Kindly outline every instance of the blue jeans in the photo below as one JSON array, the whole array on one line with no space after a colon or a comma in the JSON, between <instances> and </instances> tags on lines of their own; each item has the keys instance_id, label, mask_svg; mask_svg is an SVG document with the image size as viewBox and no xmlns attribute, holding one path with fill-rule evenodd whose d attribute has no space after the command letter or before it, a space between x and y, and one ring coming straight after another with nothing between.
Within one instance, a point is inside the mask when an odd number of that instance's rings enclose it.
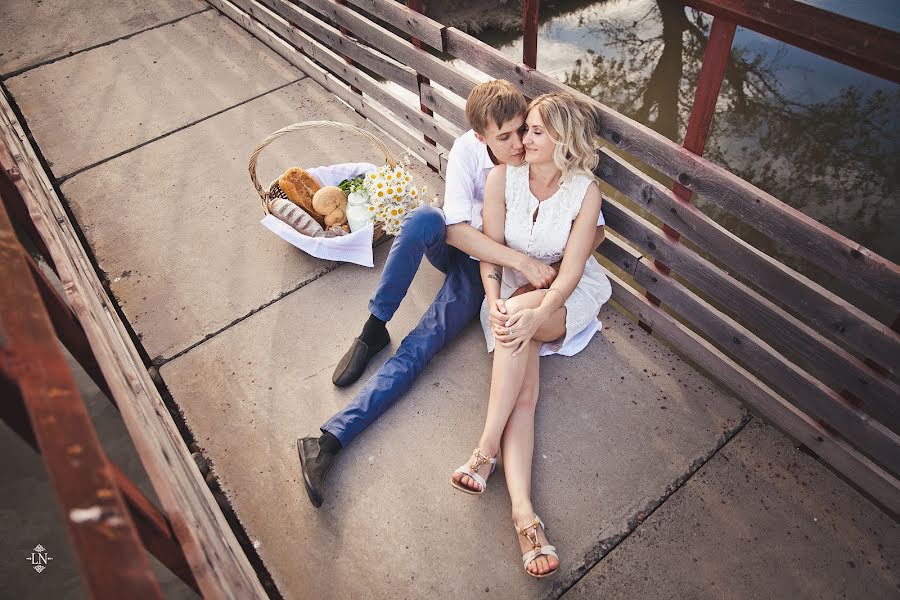
<instances>
[{"instance_id":1,"label":"blue jeans","mask_svg":"<svg viewBox=\"0 0 900 600\"><path fill-rule=\"evenodd\" d=\"M344 447L375 420L407 391L434 355L459 334L462 330L479 312L484 296L478 263L462 252L446 244L444 219L440 211L431 207L420 207L409 214L393 244L377 289L369 304L370 313L383 320L390 320L406 294L424 255L437 268L447 275L444 284L416 327L403 339L395 355L388 359L349 404L321 427L322 431L335 435Z\"/></svg>"}]
</instances>

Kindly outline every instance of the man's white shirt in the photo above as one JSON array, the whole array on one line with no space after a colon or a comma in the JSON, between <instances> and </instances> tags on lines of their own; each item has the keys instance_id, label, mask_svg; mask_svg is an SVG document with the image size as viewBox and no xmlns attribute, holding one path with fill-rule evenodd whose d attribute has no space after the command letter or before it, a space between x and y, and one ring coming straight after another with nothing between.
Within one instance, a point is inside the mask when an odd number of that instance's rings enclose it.
<instances>
[{"instance_id":1,"label":"man's white shirt","mask_svg":"<svg viewBox=\"0 0 900 600\"><path fill-rule=\"evenodd\" d=\"M476 138L473 130L470 130L455 140L449 154L445 178L444 211L446 224L451 225L466 222L480 231L483 225L482 214L486 181L489 173L495 166L489 155L487 146Z\"/></svg>"}]
</instances>

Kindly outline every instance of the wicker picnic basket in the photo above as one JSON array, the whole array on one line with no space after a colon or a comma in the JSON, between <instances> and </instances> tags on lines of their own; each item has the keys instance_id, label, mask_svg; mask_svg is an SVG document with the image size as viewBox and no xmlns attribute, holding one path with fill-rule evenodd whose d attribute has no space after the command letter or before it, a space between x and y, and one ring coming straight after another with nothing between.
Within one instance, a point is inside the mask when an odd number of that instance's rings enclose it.
<instances>
[{"instance_id":1,"label":"wicker picnic basket","mask_svg":"<svg viewBox=\"0 0 900 600\"><path fill-rule=\"evenodd\" d=\"M339 131L351 133L361 138L383 154L385 162L393 169L396 165L396 160L386 144L370 132L355 126L333 121L307 121L293 124L278 130L269 135L256 146L250 156L248 169L253 184L262 201L262 207L266 215L271 214L270 201L274 198L281 198L287 200L287 196L280 187L276 178L264 191L259 181L256 171L257 159L264 148L277 139L290 133L310 130L319 128L334 131ZM384 232L380 224L375 224L373 242L383 236Z\"/></svg>"}]
</instances>

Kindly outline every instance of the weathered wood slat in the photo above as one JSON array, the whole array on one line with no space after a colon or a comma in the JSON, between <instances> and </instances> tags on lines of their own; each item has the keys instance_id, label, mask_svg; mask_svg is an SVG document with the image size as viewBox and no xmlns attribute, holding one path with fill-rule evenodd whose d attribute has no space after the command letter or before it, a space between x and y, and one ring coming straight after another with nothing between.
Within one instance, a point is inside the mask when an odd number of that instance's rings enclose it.
<instances>
[{"instance_id":1,"label":"weathered wood slat","mask_svg":"<svg viewBox=\"0 0 900 600\"><path fill-rule=\"evenodd\" d=\"M283 0L234 0L235 5L286 39L323 64L330 70L345 78L352 86L366 93L378 102L393 111L414 129L420 131L429 138L449 148L460 132L442 127L438 122L429 116L411 108L368 76L339 61L332 60L334 56L334 47L327 46L335 40L349 39L301 9ZM402 86L419 95L419 89L415 71L409 70L403 74L408 78ZM297 24L311 32L322 31L321 43L315 42L311 36L298 29Z\"/></svg>"},{"instance_id":2,"label":"weathered wood slat","mask_svg":"<svg viewBox=\"0 0 900 600\"><path fill-rule=\"evenodd\" d=\"M617 267L633 278L638 264L643 257L641 253L613 231L607 228L605 234L605 239L597 249L599 253L610 261Z\"/></svg>"},{"instance_id":3,"label":"weathered wood slat","mask_svg":"<svg viewBox=\"0 0 900 600\"><path fill-rule=\"evenodd\" d=\"M445 27L440 23L393 0L346 0L347 3L362 9L372 15L420 40L429 46L440 51L444 50L443 45L442 32Z\"/></svg>"},{"instance_id":4,"label":"weathered wood slat","mask_svg":"<svg viewBox=\"0 0 900 600\"><path fill-rule=\"evenodd\" d=\"M453 27L448 27L445 32L446 40L446 52L462 60L495 78L508 80L515 85L529 98L533 98L541 94L561 90L564 86L539 71L531 69L523 63L516 63L505 56L502 52L479 40ZM468 96L459 94L464 98Z\"/></svg>"},{"instance_id":5,"label":"weathered wood slat","mask_svg":"<svg viewBox=\"0 0 900 600\"><path fill-rule=\"evenodd\" d=\"M777 427L808 448L838 472L895 515L900 509L900 482L842 439L814 421L706 341L649 301L615 275L609 274L613 289L613 300L641 321L650 325L655 335L664 339L695 364L707 372Z\"/></svg>"},{"instance_id":6,"label":"weathered wood slat","mask_svg":"<svg viewBox=\"0 0 900 600\"><path fill-rule=\"evenodd\" d=\"M680 201L672 191L607 149L602 149L596 172L601 178L685 237L692 241L765 292L777 292L778 299L821 332L863 356L867 356L895 373L900 374L900 335L896 332L830 291L765 254L728 231L691 204Z\"/></svg>"},{"instance_id":7,"label":"weathered wood slat","mask_svg":"<svg viewBox=\"0 0 900 600\"><path fill-rule=\"evenodd\" d=\"M663 232L610 198L604 198L603 209L608 225L625 238L645 249L695 285L717 302L740 315L743 322L755 332L784 353L799 359L800 365L837 391L847 389L862 400L864 410L895 431L900 431L900 390L897 385L834 344L752 289L736 280L683 245L670 242Z\"/></svg>"},{"instance_id":8,"label":"weathered wood slat","mask_svg":"<svg viewBox=\"0 0 900 600\"><path fill-rule=\"evenodd\" d=\"M471 129L465 116L464 104L461 106L448 95L445 94L433 86L423 83L420 87L420 99L423 105L445 118L463 131Z\"/></svg>"},{"instance_id":9,"label":"weathered wood slat","mask_svg":"<svg viewBox=\"0 0 900 600\"><path fill-rule=\"evenodd\" d=\"M900 438L884 426L851 406L836 393L778 353L750 331L700 298L670 276L663 273L649 260L644 258L639 261L635 274L635 281L696 327L709 340L807 414L825 423L895 476L900 475Z\"/></svg>"},{"instance_id":10,"label":"weathered wood slat","mask_svg":"<svg viewBox=\"0 0 900 600\"><path fill-rule=\"evenodd\" d=\"M297 28L321 42L336 53L343 55L382 77L393 82L410 91L418 93L416 74L413 70L405 66L341 33L338 29L321 21L306 11L283 0L261 0L260 4L267 6L273 10L284 12L291 25L286 26L282 24L269 24L270 28L291 42ZM235 4L256 19L268 24L267 15L260 10L259 6L249 2L235 2Z\"/></svg>"},{"instance_id":11,"label":"weathered wood slat","mask_svg":"<svg viewBox=\"0 0 900 600\"><path fill-rule=\"evenodd\" d=\"M0 278L4 283L0 296L0 373L3 385L17 388L25 407L70 539L73 543L87 590L95 597L112 598L118 595L153 598L163 598L133 521L112 473L111 465L100 443L89 414L60 348L21 247L5 209L0 203ZM14 401L4 395L3 403Z\"/></svg>"},{"instance_id":12,"label":"weathered wood slat","mask_svg":"<svg viewBox=\"0 0 900 600\"><path fill-rule=\"evenodd\" d=\"M712 201L778 243L794 250L797 254L829 271L839 269L850 284L888 305L900 305L900 267L843 236L718 166L686 150L665 137L600 103L592 100L600 116L600 135L606 140L643 160L686 187ZM579 93L539 72L512 61L498 51L457 29L451 27L446 30L447 52L471 64L493 77L507 79L530 97L561 90Z\"/></svg>"},{"instance_id":13,"label":"weathered wood slat","mask_svg":"<svg viewBox=\"0 0 900 600\"><path fill-rule=\"evenodd\" d=\"M56 265L70 305L78 316L138 453L199 586L205 597L226 598L264 598L265 593L254 571L200 474L124 326L111 306L111 302L84 251L62 205L45 173L35 166L39 163L4 94L0 94L0 135L16 161L22 178L15 183L28 206L29 212ZM12 165L1 165L8 171ZM103 567L118 563L114 560Z\"/></svg>"},{"instance_id":14,"label":"weathered wood slat","mask_svg":"<svg viewBox=\"0 0 900 600\"><path fill-rule=\"evenodd\" d=\"M430 164L436 167L440 166L440 156L437 149L395 124L380 111L336 77L317 65L265 25L271 25L285 31L292 31L291 40L306 54L347 80L350 84L367 93L387 94L377 83L360 71L344 63L341 58L299 30L292 29L286 20L253 0L234 0L234 4L226 0L207 0L221 11L284 58L351 106ZM254 20L236 4L252 4L260 21ZM417 120L429 118L406 106L409 115ZM442 136L451 135L442 132Z\"/></svg>"},{"instance_id":15,"label":"weathered wood slat","mask_svg":"<svg viewBox=\"0 0 900 600\"><path fill-rule=\"evenodd\" d=\"M736 24L872 74L900 83L900 36L897 32L872 25L793 0L769 0L762 2L755 0L682 0L685 4L715 16L721 16Z\"/></svg>"},{"instance_id":16,"label":"weathered wood slat","mask_svg":"<svg viewBox=\"0 0 900 600\"><path fill-rule=\"evenodd\" d=\"M449 89L461 97L466 98L471 90L478 83L474 79L452 68L439 59L416 47L410 42L376 25L358 13L331 0L296 0L304 5L352 32L383 53L408 66L417 72Z\"/></svg>"},{"instance_id":17,"label":"weathered wood slat","mask_svg":"<svg viewBox=\"0 0 900 600\"><path fill-rule=\"evenodd\" d=\"M813 263L829 271L840 271L845 281L887 305L900 305L900 267L821 224L726 170L683 149L664 137L598 103L601 119L600 135L618 147L642 159L673 179L734 215L761 233Z\"/></svg>"}]
</instances>

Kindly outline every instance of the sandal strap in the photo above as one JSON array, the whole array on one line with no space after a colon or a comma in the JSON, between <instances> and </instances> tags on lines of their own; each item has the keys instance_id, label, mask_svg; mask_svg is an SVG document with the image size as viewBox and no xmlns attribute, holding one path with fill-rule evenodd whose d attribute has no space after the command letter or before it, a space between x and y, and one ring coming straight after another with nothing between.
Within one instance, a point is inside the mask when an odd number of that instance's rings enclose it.
<instances>
[{"instance_id":1,"label":"sandal strap","mask_svg":"<svg viewBox=\"0 0 900 600\"><path fill-rule=\"evenodd\" d=\"M468 476L477 482L481 487L482 492L486 487L486 480L480 475L472 470L467 466L464 465L458 468L454 471L454 474L459 473L464 474Z\"/></svg>"},{"instance_id":2,"label":"sandal strap","mask_svg":"<svg viewBox=\"0 0 900 600\"><path fill-rule=\"evenodd\" d=\"M539 526L546 532L546 527L543 522L538 515L534 514L532 521L529 525L523 527L519 527L516 523L513 523L515 531L519 534L528 537L526 533L529 529L533 529Z\"/></svg>"},{"instance_id":3,"label":"sandal strap","mask_svg":"<svg viewBox=\"0 0 900 600\"><path fill-rule=\"evenodd\" d=\"M489 464L494 465L496 462L496 457L491 458L481 453L480 449L476 448L473 453L474 461L471 469L476 471L485 464Z\"/></svg>"},{"instance_id":4,"label":"sandal strap","mask_svg":"<svg viewBox=\"0 0 900 600\"><path fill-rule=\"evenodd\" d=\"M554 545L544 545L529 551L523 554L523 565L526 569L531 563L542 555L551 556L559 560L559 558Z\"/></svg>"}]
</instances>

